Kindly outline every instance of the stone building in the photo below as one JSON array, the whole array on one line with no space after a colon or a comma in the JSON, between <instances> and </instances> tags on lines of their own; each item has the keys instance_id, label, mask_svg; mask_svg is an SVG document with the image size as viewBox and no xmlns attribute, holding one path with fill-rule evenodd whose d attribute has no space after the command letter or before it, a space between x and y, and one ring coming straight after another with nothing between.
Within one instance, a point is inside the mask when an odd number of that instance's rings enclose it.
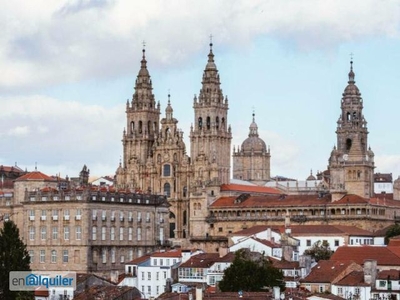
<instances>
[{"instance_id":1,"label":"stone building","mask_svg":"<svg viewBox=\"0 0 400 300\"><path fill-rule=\"evenodd\" d=\"M254 182L260 185L264 184L271 179L270 172L270 148L267 149L265 142L259 137L258 131L258 127L255 121L255 115L253 112L253 119L249 129L250 129L248 137L237 150L233 149L233 178L247 181Z\"/></svg>"},{"instance_id":2,"label":"stone building","mask_svg":"<svg viewBox=\"0 0 400 300\"><path fill-rule=\"evenodd\" d=\"M112 272L118 273L123 271L125 262L157 249L168 244L167 238L169 237L168 210L169 205L164 196L139 193L128 189L122 190L117 190L111 187L104 187L81 185L60 189L60 180L50 177L38 171L34 171L20 177L15 181L12 202L8 207L10 217L17 225L20 230L21 237L26 244L31 258L31 269L44 271L69 270L79 272L91 272L107 276ZM81 183L87 183L88 171L85 166L80 175Z\"/></svg>"},{"instance_id":3,"label":"stone building","mask_svg":"<svg viewBox=\"0 0 400 300\"><path fill-rule=\"evenodd\" d=\"M368 145L368 135L367 122L363 114L363 100L360 92L358 88L355 84L355 74L353 71L353 62L351 62L348 84L344 91L341 103L341 114L337 123L337 144L332 151L329 160L328 168L330 172L330 190L332 197L332 201L336 201L342 198L346 194L356 194L367 199L374 195L374 153Z\"/></svg>"}]
</instances>

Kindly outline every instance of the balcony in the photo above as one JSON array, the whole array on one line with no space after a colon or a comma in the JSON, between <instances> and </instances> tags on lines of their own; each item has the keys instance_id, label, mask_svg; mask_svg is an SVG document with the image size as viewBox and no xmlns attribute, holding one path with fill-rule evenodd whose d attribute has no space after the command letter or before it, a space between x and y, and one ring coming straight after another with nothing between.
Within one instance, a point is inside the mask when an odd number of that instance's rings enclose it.
<instances>
[{"instance_id":1,"label":"balcony","mask_svg":"<svg viewBox=\"0 0 400 300\"><path fill-rule=\"evenodd\" d=\"M81 215L76 215L75 218L77 220L81 220Z\"/></svg>"},{"instance_id":2,"label":"balcony","mask_svg":"<svg viewBox=\"0 0 400 300\"><path fill-rule=\"evenodd\" d=\"M29 216L29 220L32 221L36 220L35 219L35 216Z\"/></svg>"},{"instance_id":3,"label":"balcony","mask_svg":"<svg viewBox=\"0 0 400 300\"><path fill-rule=\"evenodd\" d=\"M128 217L128 222L133 222L133 218L132 217Z\"/></svg>"},{"instance_id":4,"label":"balcony","mask_svg":"<svg viewBox=\"0 0 400 300\"><path fill-rule=\"evenodd\" d=\"M41 221L45 221L46 220L46 216L41 216Z\"/></svg>"},{"instance_id":5,"label":"balcony","mask_svg":"<svg viewBox=\"0 0 400 300\"><path fill-rule=\"evenodd\" d=\"M65 221L69 221L70 220L70 216L69 215L65 215L64 218Z\"/></svg>"},{"instance_id":6,"label":"balcony","mask_svg":"<svg viewBox=\"0 0 400 300\"><path fill-rule=\"evenodd\" d=\"M58 221L58 216L52 216L52 220L54 221Z\"/></svg>"}]
</instances>

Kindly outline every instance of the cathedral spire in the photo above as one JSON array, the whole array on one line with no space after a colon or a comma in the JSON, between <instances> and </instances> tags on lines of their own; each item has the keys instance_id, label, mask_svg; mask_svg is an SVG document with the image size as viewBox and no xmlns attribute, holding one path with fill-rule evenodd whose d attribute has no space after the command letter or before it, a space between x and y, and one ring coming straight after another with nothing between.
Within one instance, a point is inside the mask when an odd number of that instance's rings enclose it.
<instances>
[{"instance_id":1,"label":"cathedral spire","mask_svg":"<svg viewBox=\"0 0 400 300\"><path fill-rule=\"evenodd\" d=\"M348 83L350 84L354 84L355 82L355 74L353 70L353 60L351 60L350 63L350 71L348 75L349 75L349 79Z\"/></svg>"},{"instance_id":2,"label":"cathedral spire","mask_svg":"<svg viewBox=\"0 0 400 300\"><path fill-rule=\"evenodd\" d=\"M253 110L252 118L252 122L249 128L250 129L249 136L250 137L255 136L253 137L258 137L258 127L255 121L255 113Z\"/></svg>"}]
</instances>

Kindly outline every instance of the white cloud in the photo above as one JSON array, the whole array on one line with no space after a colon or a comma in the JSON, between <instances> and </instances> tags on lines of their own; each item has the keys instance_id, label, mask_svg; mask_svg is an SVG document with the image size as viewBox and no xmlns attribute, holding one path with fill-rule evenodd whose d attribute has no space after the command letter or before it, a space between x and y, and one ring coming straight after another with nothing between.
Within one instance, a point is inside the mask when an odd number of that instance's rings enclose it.
<instances>
[{"instance_id":1,"label":"white cloud","mask_svg":"<svg viewBox=\"0 0 400 300\"><path fill-rule=\"evenodd\" d=\"M93 170L94 174L103 175L103 172L109 173L117 168L122 149L120 138L125 122L124 109L123 105L109 109L93 105L84 105L77 102L69 102L41 96L24 97L0 98L3 105L2 109L5 113L0 115L0 127L9 134L2 136L2 143L9 147L3 147L0 156L0 161L15 160L23 168L27 167L31 171L35 162L46 170L55 174L59 172L75 177L85 163ZM54 165L54 162L63 162L63 165Z\"/></svg>"},{"instance_id":2,"label":"white cloud","mask_svg":"<svg viewBox=\"0 0 400 300\"><path fill-rule=\"evenodd\" d=\"M132 57L136 57L140 50L142 40L146 40L153 64L161 66L184 63L202 47L210 33L215 34L215 41L221 46L243 45L261 36L270 36L282 41L291 43L302 49L308 50L318 48L330 49L344 42L378 36L398 37L400 14L399 1L359 0L353 1L341 0L267 1L263 0L219 1L150 0L146 1L105 1L78 0L69 2L34 0L30 1L27 9L25 1L10 1L3 5L0 14L0 27L6 29L0 38L0 90L12 90L24 88L34 88L69 81L98 77L112 77L129 71L132 64Z\"/></svg>"}]
</instances>

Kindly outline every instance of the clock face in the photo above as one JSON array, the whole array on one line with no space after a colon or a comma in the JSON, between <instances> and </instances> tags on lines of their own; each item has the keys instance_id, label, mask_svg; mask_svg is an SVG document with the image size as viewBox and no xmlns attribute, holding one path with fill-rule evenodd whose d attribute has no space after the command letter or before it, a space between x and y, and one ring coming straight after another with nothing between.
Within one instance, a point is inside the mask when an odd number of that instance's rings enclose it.
<instances>
[{"instance_id":1,"label":"clock face","mask_svg":"<svg viewBox=\"0 0 400 300\"><path fill-rule=\"evenodd\" d=\"M343 157L343 158L346 162L348 159L348 154L344 154Z\"/></svg>"}]
</instances>

